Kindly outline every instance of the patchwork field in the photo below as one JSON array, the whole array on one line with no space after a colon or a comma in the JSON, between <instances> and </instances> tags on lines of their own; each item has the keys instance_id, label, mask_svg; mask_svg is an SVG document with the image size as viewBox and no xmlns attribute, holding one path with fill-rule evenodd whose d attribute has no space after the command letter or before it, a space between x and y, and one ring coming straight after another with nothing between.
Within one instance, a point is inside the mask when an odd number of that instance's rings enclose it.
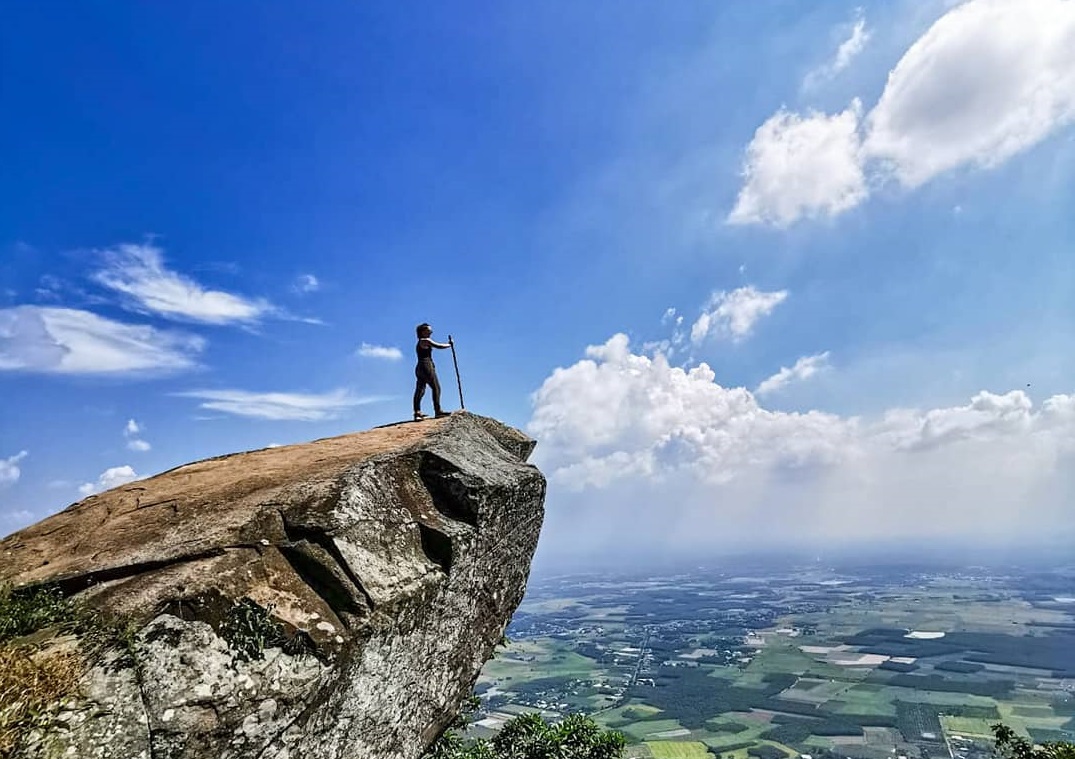
<instances>
[{"instance_id":1,"label":"patchwork field","mask_svg":"<svg viewBox=\"0 0 1075 759\"><path fill-rule=\"evenodd\" d=\"M1075 607L1050 600L1075 590L1075 574L1057 574L1055 588L1030 595L1020 590L1020 578L901 574L831 577L799 572L745 577L648 578L641 582L588 582L583 586L564 580L532 588L508 632L512 642L487 664L478 683L485 713L521 704L554 715L581 711L627 736L632 757L721 757L725 759L782 759L808 753L816 759L889 759L895 753L917 759L956 753L955 759L977 759L975 751L988 749L992 726L1001 720L1034 741L1075 736Z\"/></svg>"}]
</instances>

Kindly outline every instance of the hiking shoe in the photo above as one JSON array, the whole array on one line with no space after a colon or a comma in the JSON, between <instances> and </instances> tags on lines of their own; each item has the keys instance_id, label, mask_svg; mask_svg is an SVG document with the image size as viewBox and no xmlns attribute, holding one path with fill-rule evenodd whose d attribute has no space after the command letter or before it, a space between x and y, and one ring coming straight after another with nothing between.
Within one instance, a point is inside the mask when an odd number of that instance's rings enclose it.
<instances>
[{"instance_id":1,"label":"hiking shoe","mask_svg":"<svg viewBox=\"0 0 1075 759\"><path fill-rule=\"evenodd\" d=\"M419 411L414 413L414 421L421 421L428 418L425 414Z\"/></svg>"},{"instance_id":2,"label":"hiking shoe","mask_svg":"<svg viewBox=\"0 0 1075 759\"><path fill-rule=\"evenodd\" d=\"M440 418L447 417L451 415L451 412L438 411L435 415L436 418Z\"/></svg>"}]
</instances>

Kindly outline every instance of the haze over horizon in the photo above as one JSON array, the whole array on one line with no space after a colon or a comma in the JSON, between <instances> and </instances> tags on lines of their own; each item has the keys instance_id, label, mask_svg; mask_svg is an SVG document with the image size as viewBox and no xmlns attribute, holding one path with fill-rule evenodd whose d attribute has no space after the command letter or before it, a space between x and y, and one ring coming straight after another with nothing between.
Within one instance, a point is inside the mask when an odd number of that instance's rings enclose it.
<instances>
[{"instance_id":1,"label":"haze over horizon","mask_svg":"<svg viewBox=\"0 0 1075 759\"><path fill-rule=\"evenodd\" d=\"M3 123L0 223L0 533L12 532L94 492L212 455L333 435L409 418L414 324L430 320L437 340L456 337L468 409L513 423L540 441L534 459L551 480L538 564L765 549L884 545L1025 548L1072 545L1075 531L1075 181L1075 0L945 0L803 4L767 0L748 4L573 4L475 3L410 10L391 3L324 4L300 14L254 3L213 8L119 3L56 14L41 6L13 7L0 34L0 93L11 117ZM447 407L457 407L451 359L437 354Z\"/></svg>"}]
</instances>

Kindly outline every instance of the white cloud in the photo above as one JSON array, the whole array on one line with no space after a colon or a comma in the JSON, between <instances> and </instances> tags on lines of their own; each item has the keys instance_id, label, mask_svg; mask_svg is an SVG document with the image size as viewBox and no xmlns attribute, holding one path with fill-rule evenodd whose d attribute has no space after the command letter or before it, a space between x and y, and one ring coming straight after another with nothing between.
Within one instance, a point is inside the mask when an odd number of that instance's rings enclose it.
<instances>
[{"instance_id":1,"label":"white cloud","mask_svg":"<svg viewBox=\"0 0 1075 759\"><path fill-rule=\"evenodd\" d=\"M721 291L713 294L702 313L692 326L690 338L693 343L698 344L709 336L725 337L737 341L749 335L757 321L768 315L787 298L788 294L786 290L767 292L760 291L751 285L728 292Z\"/></svg>"},{"instance_id":2,"label":"white cloud","mask_svg":"<svg viewBox=\"0 0 1075 759\"><path fill-rule=\"evenodd\" d=\"M619 333L602 346L592 346L586 350L587 359L567 369L557 369L534 396L535 409L529 427L553 461L553 476L578 487L606 484L616 477L633 473L659 478L685 468L706 479L721 481L734 476L737 470L764 459L803 463L842 454L841 441L851 435L849 425L835 416L813 412L805 415L768 412L760 408L751 393L743 388L727 389L716 383L713 371L704 363L689 369L671 366L661 354L652 358L631 353L628 337Z\"/></svg>"},{"instance_id":3,"label":"white cloud","mask_svg":"<svg viewBox=\"0 0 1075 759\"><path fill-rule=\"evenodd\" d=\"M766 410L749 390L722 387L707 364L688 369L671 366L664 357L633 354L626 336L616 335L605 344L587 349L585 360L553 372L533 396L534 411L527 429L540 442L535 460L547 473L565 522L557 540L565 550L586 550L607 539L609 549L629 550L637 546L686 549L750 539L754 544L925 537L996 538L1075 527L1070 499L1075 492L1075 395L1055 395L1036 408L1022 390L1000 395L982 392L965 405L927 410L895 409L874 420L819 412L789 413Z\"/></svg>"},{"instance_id":4,"label":"white cloud","mask_svg":"<svg viewBox=\"0 0 1075 759\"><path fill-rule=\"evenodd\" d=\"M143 426L139 424L135 419L129 419L124 429L124 436L127 440L127 445L128 449L136 452L146 452L151 450L151 444L143 439L139 437L144 430Z\"/></svg>"},{"instance_id":5,"label":"white cloud","mask_svg":"<svg viewBox=\"0 0 1075 759\"><path fill-rule=\"evenodd\" d=\"M792 382L808 379L828 367L829 351L810 356L800 357L792 367L783 367L775 374L760 383L754 391L755 395L764 395L776 392Z\"/></svg>"},{"instance_id":6,"label":"white cloud","mask_svg":"<svg viewBox=\"0 0 1075 759\"><path fill-rule=\"evenodd\" d=\"M865 47L872 34L867 30L865 20L861 15L861 9L859 9L859 15L851 31L850 35L839 47L835 58L831 65L831 70L836 73L846 69L853 59L859 55Z\"/></svg>"},{"instance_id":7,"label":"white cloud","mask_svg":"<svg viewBox=\"0 0 1075 759\"><path fill-rule=\"evenodd\" d=\"M865 201L871 187L893 177L905 187L914 188L948 171L966 167L993 168L1075 121L1075 0L970 0L947 11L910 47L891 71L877 105L862 119L857 99L847 111L832 116L814 112L802 115L781 110L760 126L746 151L743 186L728 220L729 224L762 223L785 226L802 218L836 215Z\"/></svg>"},{"instance_id":8,"label":"white cloud","mask_svg":"<svg viewBox=\"0 0 1075 759\"><path fill-rule=\"evenodd\" d=\"M357 355L362 357L393 361L402 360L402 353L399 348L382 346L370 344L364 342L357 351Z\"/></svg>"},{"instance_id":9,"label":"white cloud","mask_svg":"<svg viewBox=\"0 0 1075 759\"><path fill-rule=\"evenodd\" d=\"M90 482L80 485L78 490L81 495L86 496L105 491L131 482L141 478L130 465L123 465L105 470L98 478L96 482Z\"/></svg>"},{"instance_id":10,"label":"white cloud","mask_svg":"<svg viewBox=\"0 0 1075 759\"><path fill-rule=\"evenodd\" d=\"M5 532L10 529L18 529L32 522L34 516L33 513L25 509L17 509L13 510L0 512L0 522L4 527Z\"/></svg>"},{"instance_id":11,"label":"white cloud","mask_svg":"<svg viewBox=\"0 0 1075 759\"><path fill-rule=\"evenodd\" d=\"M195 356L203 350L206 341L199 337L175 331L160 330L147 326L122 323L83 310L32 306L0 309L0 370L66 374L166 373L195 367Z\"/></svg>"},{"instance_id":12,"label":"white cloud","mask_svg":"<svg viewBox=\"0 0 1075 759\"><path fill-rule=\"evenodd\" d=\"M831 79L847 68L854 59L864 50L872 35L867 28L862 8L858 8L856 12L856 18L851 28L848 36L839 46L832 60L807 74L804 83L804 89L811 90L826 80Z\"/></svg>"},{"instance_id":13,"label":"white cloud","mask_svg":"<svg viewBox=\"0 0 1075 759\"><path fill-rule=\"evenodd\" d=\"M728 219L731 224L769 223L783 227L803 217L834 216L860 203L868 194L862 163L860 139L858 132L861 107L857 100L844 112L830 116L812 111L805 116L781 110L759 127L747 149L743 169L744 184Z\"/></svg>"},{"instance_id":14,"label":"white cloud","mask_svg":"<svg viewBox=\"0 0 1075 759\"><path fill-rule=\"evenodd\" d=\"M321 394L288 393L278 392L259 393L240 390L203 390L184 392L177 395L201 400L200 408L219 411L239 416L275 420L304 421L319 421L337 418L346 411L359 406L381 401L386 399L378 396L356 397L343 389Z\"/></svg>"},{"instance_id":15,"label":"white cloud","mask_svg":"<svg viewBox=\"0 0 1075 759\"><path fill-rule=\"evenodd\" d=\"M211 324L252 323L276 311L272 305L262 299L254 300L222 291L206 289L191 279L168 269L164 265L161 250L150 245L125 244L104 252L107 267L93 275L94 280L106 287L127 296L131 307L139 312L156 314L167 318Z\"/></svg>"},{"instance_id":16,"label":"white cloud","mask_svg":"<svg viewBox=\"0 0 1075 759\"><path fill-rule=\"evenodd\" d=\"M21 470L18 464L29 454L26 450L5 459L0 459L0 487L8 486L17 482L21 475Z\"/></svg>"},{"instance_id":17,"label":"white cloud","mask_svg":"<svg viewBox=\"0 0 1075 759\"><path fill-rule=\"evenodd\" d=\"M892 412L887 417L886 425L893 428L884 434L898 447L909 449L933 447L959 441L1000 435L1005 436L1028 431L1033 418L1033 405L1024 391L1011 391L1003 396L983 391L972 398L968 405L930 410L923 413L902 411ZM1051 408L1068 403L1069 396L1057 396L1046 401Z\"/></svg>"},{"instance_id":18,"label":"white cloud","mask_svg":"<svg viewBox=\"0 0 1075 759\"><path fill-rule=\"evenodd\" d=\"M315 292L319 290L322 285L316 276L312 274L303 274L297 277L294 287L296 292L304 294Z\"/></svg>"},{"instance_id":19,"label":"white cloud","mask_svg":"<svg viewBox=\"0 0 1075 759\"><path fill-rule=\"evenodd\" d=\"M943 172L962 166L994 167L1035 144L1060 127L1075 120L1075 0L975 0L952 9L915 42L890 73L883 94L868 118L869 133L864 145L870 156L888 162L901 184L913 188Z\"/></svg>"}]
</instances>

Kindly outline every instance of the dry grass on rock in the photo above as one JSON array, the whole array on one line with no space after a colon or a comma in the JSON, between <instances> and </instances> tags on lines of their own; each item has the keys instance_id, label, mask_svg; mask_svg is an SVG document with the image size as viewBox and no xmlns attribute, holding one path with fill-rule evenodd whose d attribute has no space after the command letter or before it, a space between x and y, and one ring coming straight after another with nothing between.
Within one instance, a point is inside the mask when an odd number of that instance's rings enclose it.
<instances>
[{"instance_id":1,"label":"dry grass on rock","mask_svg":"<svg viewBox=\"0 0 1075 759\"><path fill-rule=\"evenodd\" d=\"M84 662L77 650L57 650L45 651L27 646L4 644L0 646L0 757L15 757L19 744L31 730L40 724L46 709L73 693L84 668Z\"/></svg>"}]
</instances>

